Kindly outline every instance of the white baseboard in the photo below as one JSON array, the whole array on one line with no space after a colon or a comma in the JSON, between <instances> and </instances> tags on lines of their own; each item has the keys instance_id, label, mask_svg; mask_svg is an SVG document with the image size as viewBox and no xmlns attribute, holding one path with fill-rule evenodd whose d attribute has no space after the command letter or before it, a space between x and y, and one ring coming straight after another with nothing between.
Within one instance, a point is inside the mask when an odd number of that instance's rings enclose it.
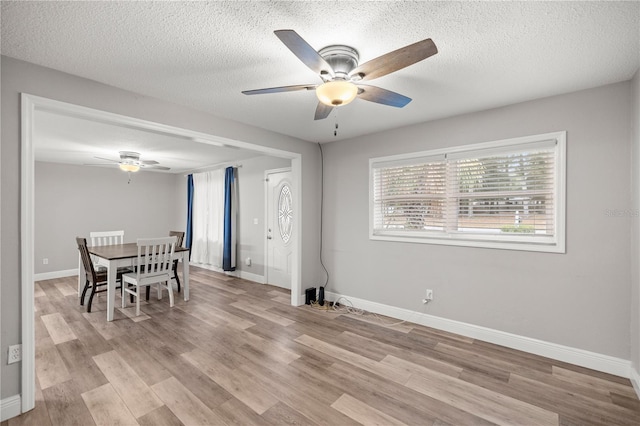
<instances>
[{"instance_id":1,"label":"white baseboard","mask_svg":"<svg viewBox=\"0 0 640 426\"><path fill-rule=\"evenodd\" d=\"M239 277L247 280L262 284L265 284L265 278L263 275L259 275L242 270L240 270L235 272L239 272Z\"/></svg>"},{"instance_id":2,"label":"white baseboard","mask_svg":"<svg viewBox=\"0 0 640 426\"><path fill-rule=\"evenodd\" d=\"M640 399L640 372L634 368L632 366L630 369L631 373L630 374L630 379L636 393L639 399Z\"/></svg>"},{"instance_id":3,"label":"white baseboard","mask_svg":"<svg viewBox=\"0 0 640 426\"><path fill-rule=\"evenodd\" d=\"M484 327L391 306L330 292L326 292L325 298L334 301L343 296L356 307L371 312L457 334L557 360L631 379L632 370L630 361L618 358L518 335ZM634 386L640 386L640 377L636 377Z\"/></svg>"},{"instance_id":4,"label":"white baseboard","mask_svg":"<svg viewBox=\"0 0 640 426\"><path fill-rule=\"evenodd\" d=\"M190 266L191 265L223 274L244 279L262 284L264 284L265 280L264 276L259 275L237 269L236 271L225 271L221 268L212 265L202 264L190 262Z\"/></svg>"},{"instance_id":5,"label":"white baseboard","mask_svg":"<svg viewBox=\"0 0 640 426\"><path fill-rule=\"evenodd\" d=\"M193 266L205 269L224 274L229 274L229 273L222 270L222 268L217 267L213 265L196 263L194 262L189 262L190 266Z\"/></svg>"},{"instance_id":6,"label":"white baseboard","mask_svg":"<svg viewBox=\"0 0 640 426\"><path fill-rule=\"evenodd\" d=\"M34 281L39 281L51 279L67 277L72 276L78 276L78 270L76 267L75 269L63 270L59 271L55 271L44 273L34 274Z\"/></svg>"},{"instance_id":7,"label":"white baseboard","mask_svg":"<svg viewBox=\"0 0 640 426\"><path fill-rule=\"evenodd\" d=\"M0 421L3 422L9 419L17 416L21 414L21 399L20 395L16 395L0 400Z\"/></svg>"}]
</instances>

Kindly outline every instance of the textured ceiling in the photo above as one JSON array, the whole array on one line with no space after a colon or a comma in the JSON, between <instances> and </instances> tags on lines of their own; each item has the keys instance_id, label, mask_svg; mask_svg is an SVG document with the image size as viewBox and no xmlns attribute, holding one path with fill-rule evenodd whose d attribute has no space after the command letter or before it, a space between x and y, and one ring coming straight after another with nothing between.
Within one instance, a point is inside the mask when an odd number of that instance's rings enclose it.
<instances>
[{"instance_id":1,"label":"textured ceiling","mask_svg":"<svg viewBox=\"0 0 640 426\"><path fill-rule=\"evenodd\" d=\"M310 141L323 142L347 138L415 123L631 79L640 64L640 2L627 2L59 2L2 2L2 54L173 102L221 116ZM319 78L296 58L272 32L277 29L294 29L317 50L332 44L346 44L358 49L361 63L424 38L433 38L440 53L426 60L370 83L414 98L403 110L359 100L336 110L327 120L313 121L317 101L312 91L252 96L241 95L242 90L293 84L319 83ZM337 138L332 135L335 121L341 126Z\"/></svg>"}]
</instances>

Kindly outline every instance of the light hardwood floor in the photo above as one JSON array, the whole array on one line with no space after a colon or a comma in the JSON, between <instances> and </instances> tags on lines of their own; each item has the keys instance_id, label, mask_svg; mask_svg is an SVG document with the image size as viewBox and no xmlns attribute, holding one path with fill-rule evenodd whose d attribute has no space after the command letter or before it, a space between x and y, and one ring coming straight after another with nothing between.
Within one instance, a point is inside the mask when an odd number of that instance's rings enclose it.
<instances>
[{"instance_id":1,"label":"light hardwood floor","mask_svg":"<svg viewBox=\"0 0 640 426\"><path fill-rule=\"evenodd\" d=\"M116 311L115 321L106 323L106 295L94 300L93 312L89 314L77 303L75 277L37 282L35 291L36 323L36 408L28 413L5 422L1 426L30 425L290 425L490 425L640 425L640 403L628 380L460 336L408 323L391 328L383 325L393 319L328 312L308 307L290 307L288 291L225 276L195 267L191 269L191 300L185 303L179 295L174 308L169 307L167 295L159 302L153 292L140 317L133 317L135 307Z\"/></svg>"}]
</instances>

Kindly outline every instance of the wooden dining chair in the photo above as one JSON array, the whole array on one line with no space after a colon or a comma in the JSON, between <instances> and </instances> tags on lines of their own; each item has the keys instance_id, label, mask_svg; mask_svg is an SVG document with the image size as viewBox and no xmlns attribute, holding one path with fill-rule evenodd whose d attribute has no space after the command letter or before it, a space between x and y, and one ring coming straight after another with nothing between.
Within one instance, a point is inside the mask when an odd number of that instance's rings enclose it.
<instances>
[{"instance_id":1,"label":"wooden dining chair","mask_svg":"<svg viewBox=\"0 0 640 426\"><path fill-rule=\"evenodd\" d=\"M174 306L174 300L171 282L171 270L173 257L177 238L173 235L172 237L141 239L137 239L138 252L136 270L137 271L122 275L123 291L130 294L135 298L136 306L136 316L140 316L140 291L143 286L147 288L153 284L157 284L158 300L162 299L162 289L165 288L169 291L170 308ZM126 298L123 293L122 302L122 308L126 307Z\"/></svg>"},{"instance_id":2,"label":"wooden dining chair","mask_svg":"<svg viewBox=\"0 0 640 426\"><path fill-rule=\"evenodd\" d=\"M78 247L79 253L85 272L85 284L80 299L80 305L84 305L85 296L90 287L91 291L87 305L87 312L91 312L92 302L95 294L107 291L107 270L96 271L88 250L86 238L76 237L76 242ZM121 282L123 273L132 272L132 270L128 268L118 268L116 276L116 282ZM99 287L105 287L104 289L98 290Z\"/></svg>"},{"instance_id":3,"label":"wooden dining chair","mask_svg":"<svg viewBox=\"0 0 640 426\"><path fill-rule=\"evenodd\" d=\"M99 246L120 244L124 244L124 230L119 230L115 231L94 231L90 232L89 236L91 243L92 247ZM90 256L91 259L97 272L101 272L105 270L105 268L97 264L96 259ZM78 295L80 298L82 289L82 284L79 280L78 287ZM83 260L79 259L79 264L81 264Z\"/></svg>"},{"instance_id":4,"label":"wooden dining chair","mask_svg":"<svg viewBox=\"0 0 640 426\"><path fill-rule=\"evenodd\" d=\"M181 290L181 286L179 278L177 269L179 260L177 258L173 260L172 269L173 279L175 279L177 284L177 289L179 293ZM175 236L177 239L176 243L176 247L182 247L185 234L185 232L177 231L170 231L169 234L171 236Z\"/></svg>"}]
</instances>

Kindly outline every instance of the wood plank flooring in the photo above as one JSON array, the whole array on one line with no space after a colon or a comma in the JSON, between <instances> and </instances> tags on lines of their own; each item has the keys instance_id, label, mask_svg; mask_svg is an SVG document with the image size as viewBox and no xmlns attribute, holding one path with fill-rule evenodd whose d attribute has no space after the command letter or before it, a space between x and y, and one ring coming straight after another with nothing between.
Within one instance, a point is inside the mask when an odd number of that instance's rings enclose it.
<instances>
[{"instance_id":1,"label":"wood plank flooring","mask_svg":"<svg viewBox=\"0 0 640 426\"><path fill-rule=\"evenodd\" d=\"M143 316L134 317L134 308L116 309L115 321L106 323L106 294L94 300L91 314L77 302L75 277L36 282L36 406L33 411L5 422L0 426L39 425L440 425L640 425L640 403L629 380L409 323L389 328L373 315L358 316L310 307L290 307L288 291L191 267L191 300L185 303L179 294L174 308L169 308L167 295L160 301L154 295L142 306Z\"/></svg>"}]
</instances>

